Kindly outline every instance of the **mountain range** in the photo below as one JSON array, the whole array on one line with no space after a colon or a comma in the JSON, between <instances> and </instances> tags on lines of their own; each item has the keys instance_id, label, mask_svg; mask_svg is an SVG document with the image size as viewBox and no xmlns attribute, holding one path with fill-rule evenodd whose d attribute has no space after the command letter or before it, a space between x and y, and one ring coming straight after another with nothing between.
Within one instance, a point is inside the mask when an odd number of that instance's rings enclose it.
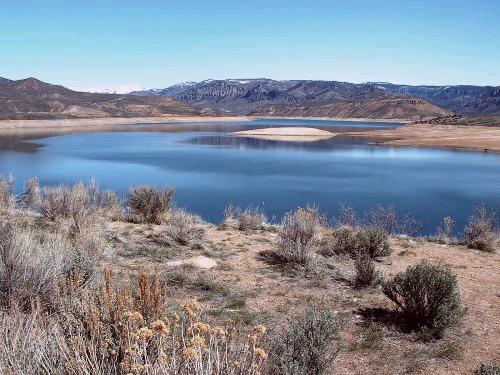
<instances>
[{"instance_id":1,"label":"mountain range","mask_svg":"<svg viewBox=\"0 0 500 375\"><path fill-rule=\"evenodd\" d=\"M154 97L169 97L198 108L208 107L223 110L233 114L248 115L350 117L393 118L408 118L416 120L445 116L452 114L493 114L500 113L500 87L480 86L415 86L373 82L360 84L332 81L300 80L279 81L268 79L229 79L227 80L210 80L175 85L164 89L149 90L132 93L136 95Z\"/></svg>"},{"instance_id":2,"label":"mountain range","mask_svg":"<svg viewBox=\"0 0 500 375\"><path fill-rule=\"evenodd\" d=\"M91 93L74 91L62 86L46 83L34 78L29 78L21 80L11 80L0 77L0 119L36 119L71 118L118 117L151 116L159 116L165 114L190 115L207 115L214 111L204 111L179 102L169 97L145 97L126 95Z\"/></svg>"},{"instance_id":3,"label":"mountain range","mask_svg":"<svg viewBox=\"0 0 500 375\"><path fill-rule=\"evenodd\" d=\"M79 92L57 85L46 83L34 78L15 80L0 78L0 119L23 119L156 116L168 114L181 115L242 115L265 116L314 117L404 119L420 121L436 118L452 118L456 115L500 115L500 86L415 86L376 82L358 84L333 81L301 80L241 79L209 80L177 84L164 89L138 91L127 94L112 94Z\"/></svg>"}]
</instances>

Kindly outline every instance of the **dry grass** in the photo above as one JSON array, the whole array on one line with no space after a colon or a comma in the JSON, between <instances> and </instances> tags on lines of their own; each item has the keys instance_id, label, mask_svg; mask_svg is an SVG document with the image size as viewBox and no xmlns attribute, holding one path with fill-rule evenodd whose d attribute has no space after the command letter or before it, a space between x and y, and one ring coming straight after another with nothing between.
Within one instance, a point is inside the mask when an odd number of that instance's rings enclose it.
<instances>
[{"instance_id":1,"label":"dry grass","mask_svg":"<svg viewBox=\"0 0 500 375\"><path fill-rule=\"evenodd\" d=\"M11 176L7 178L3 176L0 176L0 209L4 210L12 208L14 203L14 197L13 193L14 183L13 177Z\"/></svg>"},{"instance_id":2,"label":"dry grass","mask_svg":"<svg viewBox=\"0 0 500 375\"><path fill-rule=\"evenodd\" d=\"M170 309L166 289L161 285L157 276L148 276L143 272L134 280L116 285L112 274L105 272L102 282L90 289L81 289L77 273L67 279L56 297L60 307L55 316L49 316L41 309L25 315L17 311L0 314L1 341L0 366L5 373L24 373L99 374L258 374L264 366L267 354L263 347L266 329L259 325L249 332L243 333L231 322L211 327L202 321L202 306L194 299L189 300L178 309Z\"/></svg>"}]
</instances>

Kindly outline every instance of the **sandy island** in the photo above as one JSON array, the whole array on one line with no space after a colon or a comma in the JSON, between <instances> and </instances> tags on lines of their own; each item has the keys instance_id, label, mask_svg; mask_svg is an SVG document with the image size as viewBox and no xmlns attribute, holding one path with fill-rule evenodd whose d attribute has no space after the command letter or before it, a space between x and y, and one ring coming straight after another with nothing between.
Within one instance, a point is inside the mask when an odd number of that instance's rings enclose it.
<instances>
[{"instance_id":1,"label":"sandy island","mask_svg":"<svg viewBox=\"0 0 500 375\"><path fill-rule=\"evenodd\" d=\"M271 128L265 128L234 132L231 134L238 136L250 137L254 138L270 140L295 141L303 142L306 141L314 141L322 139L327 139L335 136L337 134L327 131L309 127L275 127Z\"/></svg>"},{"instance_id":2,"label":"sandy island","mask_svg":"<svg viewBox=\"0 0 500 375\"><path fill-rule=\"evenodd\" d=\"M384 145L424 147L442 147L477 151L496 152L500 152L500 127L471 126L455 125L416 124L390 129L381 129L358 132L350 132L344 134L355 136L372 137L377 139L376 143Z\"/></svg>"}]
</instances>

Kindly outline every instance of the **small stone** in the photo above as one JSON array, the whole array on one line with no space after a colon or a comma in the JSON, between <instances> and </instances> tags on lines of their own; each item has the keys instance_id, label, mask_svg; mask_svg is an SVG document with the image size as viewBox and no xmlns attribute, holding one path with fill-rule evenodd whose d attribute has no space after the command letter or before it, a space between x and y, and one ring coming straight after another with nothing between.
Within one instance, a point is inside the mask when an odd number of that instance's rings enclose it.
<instances>
[{"instance_id":1,"label":"small stone","mask_svg":"<svg viewBox=\"0 0 500 375\"><path fill-rule=\"evenodd\" d=\"M183 260L172 261L165 264L167 267L171 267L188 265L195 268L205 269L209 269L213 268L217 266L217 262L214 260L210 258L203 256L196 256L198 257L194 257Z\"/></svg>"}]
</instances>

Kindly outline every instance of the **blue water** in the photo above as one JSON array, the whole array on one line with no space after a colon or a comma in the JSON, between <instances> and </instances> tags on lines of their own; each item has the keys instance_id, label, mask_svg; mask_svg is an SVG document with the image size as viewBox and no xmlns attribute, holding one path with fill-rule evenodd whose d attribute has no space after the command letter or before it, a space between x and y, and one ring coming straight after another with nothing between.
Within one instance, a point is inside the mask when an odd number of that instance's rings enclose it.
<instances>
[{"instance_id":1,"label":"blue water","mask_svg":"<svg viewBox=\"0 0 500 375\"><path fill-rule=\"evenodd\" d=\"M125 193L130 186L144 184L168 185L176 188L176 200L179 205L213 222L220 222L225 206L230 203L241 206L262 206L269 217L280 218L284 212L313 202L331 217L335 215L340 204L346 202L361 213L377 204L394 205L401 215L410 213L424 222L423 233L432 233L443 217L452 216L459 228L463 225L475 205L482 203L496 207L500 207L500 154L457 151L441 149L401 148L370 145L375 140L341 135L333 138L311 142L288 142L237 137L231 136L230 131L266 126L311 126L329 129L333 131L393 127L399 124L300 120L259 120L255 122L233 123L142 125L115 127L105 130L95 130L45 133L0 135L0 173L15 175L20 190L21 181L27 177L38 176L42 184L70 183L95 178L103 188Z\"/></svg>"}]
</instances>

